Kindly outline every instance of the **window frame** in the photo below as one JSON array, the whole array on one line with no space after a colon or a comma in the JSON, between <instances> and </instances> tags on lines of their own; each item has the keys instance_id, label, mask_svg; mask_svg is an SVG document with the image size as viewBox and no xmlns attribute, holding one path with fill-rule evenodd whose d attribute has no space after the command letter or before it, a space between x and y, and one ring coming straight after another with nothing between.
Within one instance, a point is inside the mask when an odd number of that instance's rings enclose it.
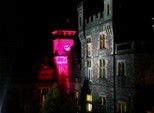
<instances>
[{"instance_id":1,"label":"window frame","mask_svg":"<svg viewBox=\"0 0 154 113\"><path fill-rule=\"evenodd\" d=\"M104 59L99 59L99 63L98 74L99 76L97 77L102 78L107 78L107 73L106 64L106 60ZM102 74L101 75L101 73L102 73Z\"/></svg>"},{"instance_id":2,"label":"window frame","mask_svg":"<svg viewBox=\"0 0 154 113\"><path fill-rule=\"evenodd\" d=\"M87 77L89 81L92 81L92 61L91 60L87 60Z\"/></svg>"},{"instance_id":3,"label":"window frame","mask_svg":"<svg viewBox=\"0 0 154 113\"><path fill-rule=\"evenodd\" d=\"M126 76L126 61L124 60L118 60L117 63L117 73L115 73L119 76Z\"/></svg>"},{"instance_id":4,"label":"window frame","mask_svg":"<svg viewBox=\"0 0 154 113\"><path fill-rule=\"evenodd\" d=\"M117 113L126 113L127 111L127 103L124 101L118 101L117 104Z\"/></svg>"},{"instance_id":5,"label":"window frame","mask_svg":"<svg viewBox=\"0 0 154 113\"><path fill-rule=\"evenodd\" d=\"M92 40L91 36L87 36L86 39L86 44L87 52L86 50L87 56L87 57L91 57L92 55Z\"/></svg>"}]
</instances>

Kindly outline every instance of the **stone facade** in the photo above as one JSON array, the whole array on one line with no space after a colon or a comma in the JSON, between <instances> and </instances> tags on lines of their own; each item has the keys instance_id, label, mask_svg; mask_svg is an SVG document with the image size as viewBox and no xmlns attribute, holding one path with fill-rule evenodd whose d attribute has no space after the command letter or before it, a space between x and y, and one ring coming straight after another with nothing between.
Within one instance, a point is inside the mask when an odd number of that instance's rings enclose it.
<instances>
[{"instance_id":1,"label":"stone facade","mask_svg":"<svg viewBox=\"0 0 154 113\"><path fill-rule=\"evenodd\" d=\"M97 103L94 107L98 110L95 111L100 111L101 106L102 107L106 108L103 110L112 113L114 110L114 90L113 85L114 87L113 74L113 52L114 48L113 41L113 37L112 18L112 2L111 0L107 0L104 2L105 6L104 12L100 12L97 14L92 16L87 19L84 19L83 5L82 3L78 5L78 15L79 23L78 28L79 32L79 36L81 43L81 76L83 77L87 77L87 79L89 75L88 70L89 66L88 65L88 61L92 62L91 63L91 75L90 86L91 92L93 96L93 100L94 104L98 102L99 102L100 98L101 97L105 98L105 102L104 106L99 105L98 107ZM106 72L105 73L105 77L99 77L100 75L99 67L100 63L100 59L105 61L105 68ZM100 35L102 35L103 33L106 37L105 42L105 46L104 48L100 48ZM90 38L90 43L86 41ZM87 46L91 46L89 51L88 48L89 49ZM89 56L88 54L88 50L91 54ZM109 8L107 12L107 7L111 8L110 9Z\"/></svg>"},{"instance_id":2,"label":"stone facade","mask_svg":"<svg viewBox=\"0 0 154 113\"><path fill-rule=\"evenodd\" d=\"M112 5L113 0L104 0L104 12L100 12L90 17L84 17L84 11L83 2L79 3L77 8L78 14L78 35L81 42L81 78L88 78L90 82L90 87L91 93L93 97L93 104L94 112L111 113L131 113L144 112L146 108L145 107L147 103L144 101L147 99L145 94L143 94L143 90L147 91L145 88L149 82L151 86L154 84L154 79L152 79L151 72L154 65L153 61L154 59L153 54L146 54L142 52L147 50L141 50L141 45L144 45L144 43L131 42L115 43L116 42L114 38L113 31L114 31L113 27L112 10L113 6ZM101 35L105 35L104 42L101 42ZM142 106L139 100L141 99L145 102ZM100 100L102 97L105 102L102 104ZM144 66L147 66L147 61L151 68ZM153 94L149 89L148 91ZM143 74L141 70L145 72ZM104 109L101 111L102 107ZM149 58L151 62L150 64ZM103 44L103 49L102 47Z\"/></svg>"}]
</instances>

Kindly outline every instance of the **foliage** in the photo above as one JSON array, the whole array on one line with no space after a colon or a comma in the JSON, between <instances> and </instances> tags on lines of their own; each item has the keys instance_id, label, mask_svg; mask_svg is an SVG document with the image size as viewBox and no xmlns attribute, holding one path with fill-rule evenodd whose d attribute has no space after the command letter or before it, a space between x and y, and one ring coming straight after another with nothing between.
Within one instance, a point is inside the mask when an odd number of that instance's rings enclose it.
<instances>
[{"instance_id":1,"label":"foliage","mask_svg":"<svg viewBox=\"0 0 154 113\"><path fill-rule=\"evenodd\" d=\"M44 105L42 109L42 113L75 113L75 104L74 100L73 95L65 95L67 94L60 95L59 92L56 82L51 89L49 89L47 94L46 97Z\"/></svg>"},{"instance_id":2,"label":"foliage","mask_svg":"<svg viewBox=\"0 0 154 113\"><path fill-rule=\"evenodd\" d=\"M65 113L75 113L75 105L74 100L72 95L61 95L58 99L56 106L57 104L56 109L56 110L58 113L62 113L60 112Z\"/></svg>"},{"instance_id":3,"label":"foliage","mask_svg":"<svg viewBox=\"0 0 154 113\"><path fill-rule=\"evenodd\" d=\"M89 80L86 78L85 77L82 88L81 89L80 103L81 107L81 113L85 113L86 111L86 95L91 93L89 85Z\"/></svg>"},{"instance_id":4,"label":"foliage","mask_svg":"<svg viewBox=\"0 0 154 113\"><path fill-rule=\"evenodd\" d=\"M55 104L57 103L59 93L58 88L56 83L54 83L52 88L48 90L48 92L45 99L45 102L42 108L42 113L54 113L55 109L53 108L55 108Z\"/></svg>"}]
</instances>

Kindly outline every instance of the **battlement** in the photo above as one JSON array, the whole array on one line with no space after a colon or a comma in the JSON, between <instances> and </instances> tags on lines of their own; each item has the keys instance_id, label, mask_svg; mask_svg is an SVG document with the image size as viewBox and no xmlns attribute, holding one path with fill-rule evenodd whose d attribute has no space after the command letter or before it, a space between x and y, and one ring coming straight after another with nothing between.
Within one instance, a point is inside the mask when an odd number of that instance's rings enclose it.
<instances>
[{"instance_id":1,"label":"battlement","mask_svg":"<svg viewBox=\"0 0 154 113\"><path fill-rule=\"evenodd\" d=\"M77 4L77 8L79 8L83 6L83 1L81 1L81 2Z\"/></svg>"},{"instance_id":2,"label":"battlement","mask_svg":"<svg viewBox=\"0 0 154 113\"><path fill-rule=\"evenodd\" d=\"M103 19L104 18L103 13L104 12L98 12L98 13L88 17L88 18L85 19L85 23L88 24L95 22L97 20Z\"/></svg>"}]
</instances>

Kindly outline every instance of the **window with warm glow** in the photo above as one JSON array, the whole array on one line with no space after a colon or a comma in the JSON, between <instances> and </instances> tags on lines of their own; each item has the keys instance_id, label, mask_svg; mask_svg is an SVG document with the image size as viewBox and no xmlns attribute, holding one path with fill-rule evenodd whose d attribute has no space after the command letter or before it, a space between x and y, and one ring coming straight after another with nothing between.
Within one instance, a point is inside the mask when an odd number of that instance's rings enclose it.
<instances>
[{"instance_id":1,"label":"window with warm glow","mask_svg":"<svg viewBox=\"0 0 154 113\"><path fill-rule=\"evenodd\" d=\"M92 112L92 104L91 103L87 103L86 108L87 113L88 112Z\"/></svg>"},{"instance_id":2,"label":"window with warm glow","mask_svg":"<svg viewBox=\"0 0 154 113\"><path fill-rule=\"evenodd\" d=\"M126 113L127 109L126 102L123 101L119 101L117 104L117 113Z\"/></svg>"},{"instance_id":3,"label":"window with warm glow","mask_svg":"<svg viewBox=\"0 0 154 113\"><path fill-rule=\"evenodd\" d=\"M76 89L75 94L75 98L78 99L79 97L79 93Z\"/></svg>"},{"instance_id":4,"label":"window with warm glow","mask_svg":"<svg viewBox=\"0 0 154 113\"><path fill-rule=\"evenodd\" d=\"M88 102L92 102L92 95L88 94L86 96L86 101Z\"/></svg>"},{"instance_id":5,"label":"window with warm glow","mask_svg":"<svg viewBox=\"0 0 154 113\"><path fill-rule=\"evenodd\" d=\"M44 94L42 97L42 106L44 104L46 95Z\"/></svg>"},{"instance_id":6,"label":"window with warm glow","mask_svg":"<svg viewBox=\"0 0 154 113\"><path fill-rule=\"evenodd\" d=\"M100 42L100 49L106 48L106 35L104 34L100 34L99 40Z\"/></svg>"},{"instance_id":7,"label":"window with warm glow","mask_svg":"<svg viewBox=\"0 0 154 113\"><path fill-rule=\"evenodd\" d=\"M86 97L86 111L88 112L92 112L92 95L91 94L87 94Z\"/></svg>"}]
</instances>

